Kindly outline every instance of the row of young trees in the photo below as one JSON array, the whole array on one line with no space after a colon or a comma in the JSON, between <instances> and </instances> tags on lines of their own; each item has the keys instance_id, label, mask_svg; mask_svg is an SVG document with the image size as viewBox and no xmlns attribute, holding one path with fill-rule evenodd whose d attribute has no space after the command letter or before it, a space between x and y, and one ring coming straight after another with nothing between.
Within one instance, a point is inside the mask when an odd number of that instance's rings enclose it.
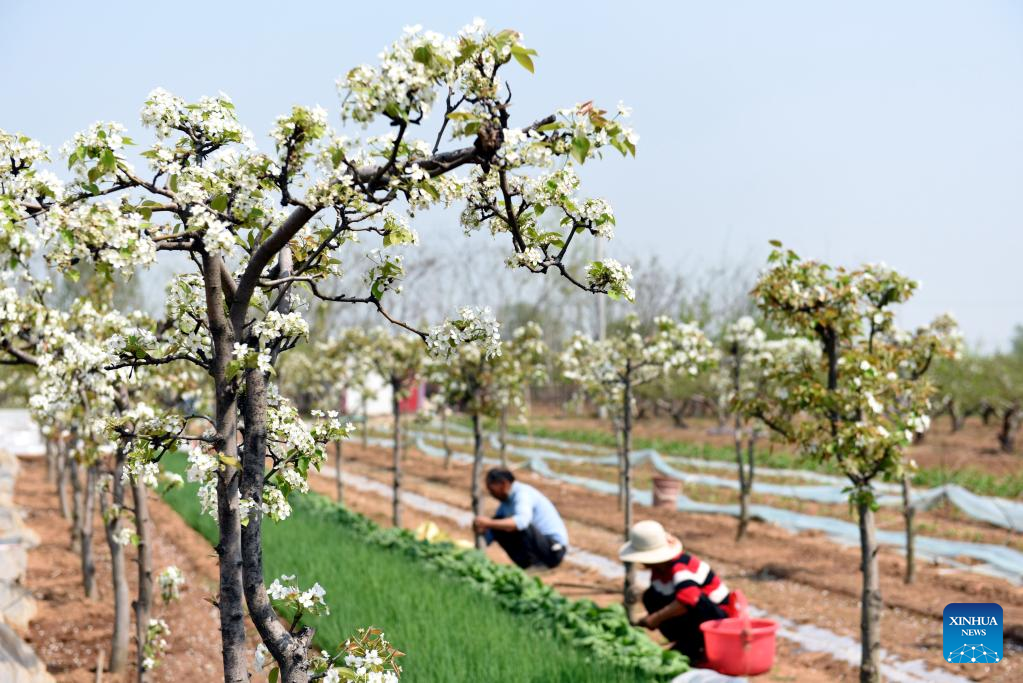
<instances>
[{"instance_id":1,"label":"row of young trees","mask_svg":"<svg viewBox=\"0 0 1023 683\"><path fill-rule=\"evenodd\" d=\"M152 488L166 454L188 450L188 478L200 483L200 501L218 523L219 586L214 600L219 610L225 682L240 683L249 677L244 626L251 623L274 661L273 679L291 682L396 678L390 654L373 663L361 656L358 637L322 655L311 653L312 627L283 621L280 613L313 614L326 609L319 584L303 590L288 576L267 583L263 570L262 523L290 516L289 496L308 490L307 473L325 461L327 445L347 437L352 429L331 413L317 413L308 425L272 381L282 358L309 334L302 312L312 300L369 306L419 339L431 357L461 360L471 346L487 361L501 357L496 325L483 309L464 308L459 316L423 331L393 317L384 304L398 291L404 270L400 249L419 240L407 219L432 206L461 204L465 231L486 230L510 244L508 265L537 274L556 273L586 292L628 296L630 270L611 259L594 261L576 273L565 259L582 234L609 240L615 219L607 201L580 196L576 167L611 150L634 155L636 137L623 122L627 110L610 113L590 103L542 113L530 123L514 127L505 67L514 62L532 73L535 54L514 31L491 31L477 21L452 38L414 28L381 54L380 66L359 65L340 79L342 123L357 128L354 136L342 136L329 125L324 109L296 106L272 126L273 152L259 152L226 95L187 101L158 88L142 107L142 122L155 133L155 142L133 155L134 141L119 124L100 121L74 137L61 151L72 177L64 182L46 168L50 157L41 145L24 135L0 133L0 240L4 268L0 344L6 362L33 365L42 381L61 362L83 377L84 389L32 400L36 415L86 444L71 467L90 466L93 451L123 452L122 472ZM44 258L52 277L76 277L86 266L111 282L155 263L168 252L182 254L192 268L171 281L165 319L151 323L130 312L111 312L111 332L97 348L62 347L66 333L46 304L44 290L31 276L33 259ZM362 292L337 292L349 244L379 236ZM168 403L146 403L114 381L137 381L162 371L170 378ZM188 401L174 379L193 375L208 403ZM82 327L75 343L96 344L101 337L94 327ZM437 125L427 139L414 138L414 131L432 120ZM558 217L556 228L541 227L539 218L547 212ZM382 135L358 135L371 124L386 129ZM143 504L136 500L133 517L144 521ZM138 172L130 157L140 157L147 168ZM111 387L91 394L94 381ZM66 407L72 393L81 406ZM387 376L404 382L400 369ZM159 642L159 634L139 643Z\"/></svg>"},{"instance_id":2,"label":"row of young trees","mask_svg":"<svg viewBox=\"0 0 1023 683\"><path fill-rule=\"evenodd\" d=\"M529 385L548 381L551 367L576 385L609 420L619 434L623 529L627 533L633 519L631 448L638 390L654 385L684 384L703 375L711 378L733 418L739 497L738 541L746 534L755 466L755 446L760 435L769 431L817 461L835 465L850 479L850 500L860 521L863 583L863 680L878 680L881 602L877 561L875 482L882 479L902 482L906 520L907 582L913 578L913 517L909 481L913 465L905 456L905 448L928 429L936 387L927 374L935 364L956 361L963 345L954 321L947 315L909 333L896 328L893 307L909 299L917 284L884 266L870 265L851 271L804 259L778 245L754 291L763 325L747 315L724 327L716 344L696 325L660 317L644 327L635 315L613 326L604 340L576 333L555 363L543 343L538 325L518 329L499 356L489 356L475 344L462 345L455 356L442 361L428 360L420 371L404 365L400 376L426 379L436 392L433 403L470 415L475 439L471 496L474 513L479 514L483 450L482 418L496 419L512 407L521 412ZM632 616L636 600L634 568L627 566L624 593L625 608ZM365 341L348 348L348 363L364 355ZM395 451L395 501L400 495L399 451ZM377 365L376 372L387 378L387 368ZM391 342L367 343L384 349Z\"/></svg>"}]
</instances>

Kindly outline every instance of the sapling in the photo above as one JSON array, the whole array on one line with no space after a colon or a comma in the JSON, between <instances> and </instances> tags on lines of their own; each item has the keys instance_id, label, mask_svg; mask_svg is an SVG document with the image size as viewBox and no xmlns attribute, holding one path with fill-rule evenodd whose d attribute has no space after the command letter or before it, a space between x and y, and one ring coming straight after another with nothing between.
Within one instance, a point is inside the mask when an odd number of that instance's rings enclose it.
<instances>
[{"instance_id":1,"label":"sapling","mask_svg":"<svg viewBox=\"0 0 1023 683\"><path fill-rule=\"evenodd\" d=\"M916 432L924 431L928 425L930 384L921 376L935 351L930 343L914 343L914 336L899 333L894 325L892 306L910 299L918 284L882 265L868 265L854 271L804 259L777 243L753 292L762 313L779 328L816 343L820 353L800 355L791 366L778 366L773 371L772 383L777 387L770 395L751 396L744 407L784 439L797 445L809 457L836 465L850 480L850 504L856 509L860 529L862 592L861 592L861 680L865 683L880 681L880 621L882 609L875 514L877 504L874 484L878 477L899 479L907 469L903 454ZM947 318L935 323L935 330L946 326ZM930 335L916 335L917 342Z\"/></svg>"},{"instance_id":2,"label":"sapling","mask_svg":"<svg viewBox=\"0 0 1023 683\"><path fill-rule=\"evenodd\" d=\"M655 319L651 329L644 334L637 316L631 314L621 324L610 329L605 340L596 340L577 332L561 355L562 371L565 377L577 383L589 399L596 405L604 408L620 426L621 482L623 517L623 534L627 539L633 516L631 450L636 388L672 375L695 376L715 363L714 347L695 324L678 322L663 316ZM623 599L630 621L635 621L637 599L635 567L626 563Z\"/></svg>"}]
</instances>

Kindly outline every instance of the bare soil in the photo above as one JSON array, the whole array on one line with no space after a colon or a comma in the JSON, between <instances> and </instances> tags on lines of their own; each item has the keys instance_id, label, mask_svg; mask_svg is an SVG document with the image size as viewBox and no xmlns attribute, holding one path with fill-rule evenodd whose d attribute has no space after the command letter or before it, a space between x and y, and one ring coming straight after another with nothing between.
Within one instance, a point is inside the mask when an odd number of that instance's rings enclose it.
<instances>
[{"instance_id":1,"label":"bare soil","mask_svg":"<svg viewBox=\"0 0 1023 683\"><path fill-rule=\"evenodd\" d=\"M38 602L38 614L31 624L26 638L59 683L91 683L96 680L97 656L101 651L108 660L113 618L110 558L101 523L97 514L93 539L96 562L97 596L91 600L83 596L79 556L70 550L70 522L61 516L54 486L47 480L45 463L40 459L23 458L16 486L15 503L26 513L26 523L40 536L41 544L29 553L25 583ZM155 573L170 565L177 565L187 578L180 600L164 606L158 595L152 617L165 619L171 631L170 650L160 665L147 677L154 682L222 680L219 617L211 602L217 583L217 560L208 542L190 527L156 495L150 495L149 505L155 529L153 555ZM127 547L127 567L132 596L136 591L134 547ZM104 674L102 681L120 683L135 680L129 674ZM135 656L133 642L130 663Z\"/></svg>"},{"instance_id":2,"label":"bare soil","mask_svg":"<svg viewBox=\"0 0 1023 683\"><path fill-rule=\"evenodd\" d=\"M886 605L882 625L882 641L886 649L904 660L922 659L928 667L943 667L965 677L986 681L1013 681L1023 679L1023 590L1004 581L923 563L918 564L916 584L907 587L903 582L904 558L892 549L881 549L882 589ZM745 541L734 542L735 520L725 517L637 507L636 518L656 518L683 538L689 550L710 562L730 585L743 589L753 605L801 624L813 624L858 640L860 575L858 549L840 546L815 534L793 534L772 525L754 522ZM997 602L1004 608L1007 656L1001 664L979 667L946 664L941 655L941 612L950 602ZM622 517L614 498L523 472L520 477L544 490L566 518L573 546L614 558L622 536ZM447 470L440 461L411 450L405 460L406 489L463 509L469 509L470 469L456 462ZM792 669L772 671L767 680L817 681L857 679L853 668L823 655L796 652L793 644L780 639L778 664ZM616 582L565 565L543 577L547 582L589 584L593 589L559 588L572 595L591 597L603 603L615 599ZM389 483L389 451L382 448L363 449L355 442L345 446L346 470ZM386 524L390 517L390 503L374 496L358 493L348 486L345 503ZM431 520L455 538L469 538L469 532L442 519ZM421 512L405 509L406 525L411 527L427 519ZM325 493L334 494L333 481L320 478L314 486ZM490 551L496 560L505 561L495 549Z\"/></svg>"},{"instance_id":3,"label":"bare soil","mask_svg":"<svg viewBox=\"0 0 1023 683\"><path fill-rule=\"evenodd\" d=\"M1023 454L1006 454L999 450L996 436L998 430L994 420L987 426L978 418L967 420L962 430L952 433L947 418L938 418L922 441L910 447L908 455L921 466L952 471L967 467L997 475L1023 472ZM634 429L635 436L643 438L655 438L726 447L731 447L734 443L731 432L717 429L717 420L706 418L690 418L687 428L678 428L670 418L652 416L636 421ZM531 412L530 421L534 426L557 430L583 430L611 433L608 423L592 417L572 415L557 407L549 406L535 406ZM788 447L779 444L773 447L783 450Z\"/></svg>"}]
</instances>

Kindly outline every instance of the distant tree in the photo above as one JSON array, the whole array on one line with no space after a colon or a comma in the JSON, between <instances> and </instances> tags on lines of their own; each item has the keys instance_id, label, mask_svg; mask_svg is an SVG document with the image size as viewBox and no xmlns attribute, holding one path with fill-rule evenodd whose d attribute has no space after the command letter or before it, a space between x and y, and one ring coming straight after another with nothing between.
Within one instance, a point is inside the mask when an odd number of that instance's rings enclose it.
<instances>
[{"instance_id":1,"label":"distant tree","mask_svg":"<svg viewBox=\"0 0 1023 683\"><path fill-rule=\"evenodd\" d=\"M725 328L721 342L720 364L716 376L724 387L723 400L733 414L734 443L739 486L739 519L736 537L737 542L744 537L749 523L749 503L755 475L755 447L763 425L758 417L762 413L772 422L791 418L784 414L785 402L773 404L770 397L786 390L782 377L819 356L819 348L811 341L797 336L770 340L752 317L744 316Z\"/></svg>"},{"instance_id":2,"label":"distant tree","mask_svg":"<svg viewBox=\"0 0 1023 683\"><path fill-rule=\"evenodd\" d=\"M632 488L631 445L636 388L670 376L682 377L695 376L713 363L713 346L695 324L677 322L664 316L654 319L650 333L643 334L638 316L629 316L622 323L611 328L606 339L600 341L577 332L560 357L564 376L578 384L587 397L597 405L604 408L621 433L620 485L623 491L624 533L626 539L632 524ZM630 620L634 621L637 598L635 587L635 568L627 562L624 589L624 601Z\"/></svg>"},{"instance_id":3,"label":"distant tree","mask_svg":"<svg viewBox=\"0 0 1023 683\"><path fill-rule=\"evenodd\" d=\"M348 336L347 343L362 344L353 348L346 354L350 356L364 355L371 367L383 380L390 390L392 421L392 467L393 471L392 492L392 524L399 528L402 522L401 509L402 463L402 430L400 405L414 387L423 380L423 366L426 354L426 350L420 339L407 335L395 335L382 328L375 328L364 335Z\"/></svg>"},{"instance_id":4,"label":"distant tree","mask_svg":"<svg viewBox=\"0 0 1023 683\"><path fill-rule=\"evenodd\" d=\"M471 504L474 517L482 515L482 473L484 456L482 422L485 417L498 418L504 411L522 411L525 403L525 394L530 383L541 381L546 377L546 367L549 360L541 329L536 323L530 323L514 331L510 340L502 343L500 350L495 347L477 343L462 345L449 357L442 361L432 360L428 363L430 381L439 389L435 399L442 405L454 408L471 416L474 442L471 487ZM479 549L484 546L483 535L476 534L476 544ZM496 326L496 322L488 318L490 324Z\"/></svg>"}]
</instances>

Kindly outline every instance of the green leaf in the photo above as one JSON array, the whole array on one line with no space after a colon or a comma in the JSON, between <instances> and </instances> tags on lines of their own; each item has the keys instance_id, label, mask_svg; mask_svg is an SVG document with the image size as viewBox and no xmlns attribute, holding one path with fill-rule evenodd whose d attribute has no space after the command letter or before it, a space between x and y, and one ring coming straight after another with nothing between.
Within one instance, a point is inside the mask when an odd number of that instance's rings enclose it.
<instances>
[{"instance_id":1,"label":"green leaf","mask_svg":"<svg viewBox=\"0 0 1023 683\"><path fill-rule=\"evenodd\" d=\"M430 64L432 57L432 53L429 46L423 45L415 49L413 53L413 60L426 65Z\"/></svg>"},{"instance_id":2,"label":"green leaf","mask_svg":"<svg viewBox=\"0 0 1023 683\"><path fill-rule=\"evenodd\" d=\"M109 148L104 150L101 157L100 165L105 171L110 172L114 171L116 168L116 159L112 151Z\"/></svg>"},{"instance_id":3,"label":"green leaf","mask_svg":"<svg viewBox=\"0 0 1023 683\"><path fill-rule=\"evenodd\" d=\"M537 130L541 132L547 132L559 129L564 127L564 123L560 121L556 121L549 123L545 124L538 127Z\"/></svg>"},{"instance_id":4,"label":"green leaf","mask_svg":"<svg viewBox=\"0 0 1023 683\"><path fill-rule=\"evenodd\" d=\"M532 60L528 54L516 52L514 48L512 50L512 55L521 66L531 73L535 73L534 66Z\"/></svg>"},{"instance_id":5,"label":"green leaf","mask_svg":"<svg viewBox=\"0 0 1023 683\"><path fill-rule=\"evenodd\" d=\"M268 678L268 683L277 683L279 676L279 668L275 667L269 672Z\"/></svg>"},{"instance_id":6,"label":"green leaf","mask_svg":"<svg viewBox=\"0 0 1023 683\"><path fill-rule=\"evenodd\" d=\"M222 212L226 210L228 205L228 198L226 194L220 194L212 199L211 206L215 211Z\"/></svg>"},{"instance_id":7,"label":"green leaf","mask_svg":"<svg viewBox=\"0 0 1023 683\"><path fill-rule=\"evenodd\" d=\"M574 159L580 164L584 163L590 147L590 142L585 136L575 136L572 141L571 148L571 153Z\"/></svg>"}]
</instances>

